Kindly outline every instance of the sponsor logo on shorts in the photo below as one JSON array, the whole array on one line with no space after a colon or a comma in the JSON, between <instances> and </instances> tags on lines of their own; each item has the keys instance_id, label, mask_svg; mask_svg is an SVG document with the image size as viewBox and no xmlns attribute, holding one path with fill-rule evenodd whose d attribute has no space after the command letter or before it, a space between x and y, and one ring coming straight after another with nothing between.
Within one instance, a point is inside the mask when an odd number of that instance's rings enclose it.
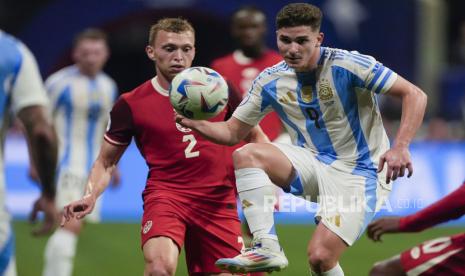
<instances>
[{"instance_id":1,"label":"sponsor logo on shorts","mask_svg":"<svg viewBox=\"0 0 465 276\"><path fill-rule=\"evenodd\" d=\"M246 200L242 200L242 208L245 209L253 205L253 204Z\"/></svg>"},{"instance_id":2,"label":"sponsor logo on shorts","mask_svg":"<svg viewBox=\"0 0 465 276\"><path fill-rule=\"evenodd\" d=\"M143 228L143 234L147 234L151 228L152 226L152 221L150 220L146 222Z\"/></svg>"}]
</instances>

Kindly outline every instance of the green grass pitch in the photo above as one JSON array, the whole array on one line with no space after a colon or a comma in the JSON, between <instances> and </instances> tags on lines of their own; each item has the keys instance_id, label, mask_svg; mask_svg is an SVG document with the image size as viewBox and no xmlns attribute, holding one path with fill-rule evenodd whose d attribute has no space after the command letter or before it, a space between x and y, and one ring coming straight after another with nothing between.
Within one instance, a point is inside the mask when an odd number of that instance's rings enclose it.
<instances>
[{"instance_id":1,"label":"green grass pitch","mask_svg":"<svg viewBox=\"0 0 465 276\"><path fill-rule=\"evenodd\" d=\"M143 275L143 257L139 245L140 224L118 223L87 224L79 240L73 276L122 276ZM384 243L374 244L364 236L342 256L341 265L347 275L367 275L372 264L376 261L392 256L425 240L441 236L454 234L465 231L465 228L442 227L433 229L420 233L384 236ZM274 273L271 275L308 275L309 270L306 258L306 247L315 226L307 225L278 225L277 229L279 237L290 263L288 268L279 273ZM16 238L16 258L19 276L32 276L41 275L43 264L43 254L46 238L35 238L30 235L31 226L24 222L13 222ZM179 260L176 275L187 275L183 253Z\"/></svg>"}]
</instances>

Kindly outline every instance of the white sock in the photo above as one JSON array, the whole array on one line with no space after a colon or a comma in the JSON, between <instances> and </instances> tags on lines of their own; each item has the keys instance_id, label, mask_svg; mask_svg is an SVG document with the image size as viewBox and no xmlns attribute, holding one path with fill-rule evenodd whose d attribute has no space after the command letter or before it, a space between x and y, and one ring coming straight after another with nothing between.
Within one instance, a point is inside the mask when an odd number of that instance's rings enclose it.
<instances>
[{"instance_id":1,"label":"white sock","mask_svg":"<svg viewBox=\"0 0 465 276\"><path fill-rule=\"evenodd\" d=\"M77 241L77 235L67 230L59 228L54 233L49 239L46 245L45 250L45 260L44 267L43 276L71 276L72 274L74 257L75 256Z\"/></svg>"},{"instance_id":2,"label":"white sock","mask_svg":"<svg viewBox=\"0 0 465 276\"><path fill-rule=\"evenodd\" d=\"M276 202L275 186L274 186L266 173L262 169L256 168L244 168L242 169L235 170L237 191L242 204L243 211L247 221L250 230L253 235L254 239L258 239L262 244L262 246L278 252L281 250L276 233L274 222L274 206Z\"/></svg>"},{"instance_id":3,"label":"white sock","mask_svg":"<svg viewBox=\"0 0 465 276\"><path fill-rule=\"evenodd\" d=\"M344 272L338 262L337 265L331 269L325 272L323 272L319 275L324 276L344 276Z\"/></svg>"}]
</instances>

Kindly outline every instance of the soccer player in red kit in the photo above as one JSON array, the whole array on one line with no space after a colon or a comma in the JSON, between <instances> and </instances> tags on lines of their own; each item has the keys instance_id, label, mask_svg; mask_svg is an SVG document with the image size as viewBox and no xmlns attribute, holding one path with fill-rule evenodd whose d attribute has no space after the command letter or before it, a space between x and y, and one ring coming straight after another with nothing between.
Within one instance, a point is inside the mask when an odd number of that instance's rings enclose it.
<instances>
[{"instance_id":1,"label":"soccer player in red kit","mask_svg":"<svg viewBox=\"0 0 465 276\"><path fill-rule=\"evenodd\" d=\"M209 275L222 273L214 265L215 260L223 255L234 256L239 253L242 246L241 241L240 225L237 215L234 185L228 178L227 168L223 160L228 152L226 147L213 144L189 129L174 122L175 113L169 101L168 92L170 81L180 72L186 68L190 67L195 54L195 31L188 21L178 18L167 18L159 21L150 28L149 44L146 48L147 56L155 62L156 76L128 93L122 95L115 104L110 114L110 121L98 159L94 163L83 198L68 205L64 209L62 224L75 215L79 220L91 212L97 198L108 185L111 175L118 161L133 138L149 169L145 190L143 192L144 211L141 230L142 247L145 261L145 275L174 275L180 250L184 245L189 275ZM258 129L252 140L267 139ZM225 120L225 111L212 120Z\"/></svg>"},{"instance_id":2,"label":"soccer player in red kit","mask_svg":"<svg viewBox=\"0 0 465 276\"><path fill-rule=\"evenodd\" d=\"M211 67L239 88L243 95L247 93L251 86L253 81L258 75L262 71L266 68L274 65L282 60L282 58L279 53L266 47L265 38L267 30L265 13L258 8L251 6L246 6L239 9L232 15L231 22L231 32L238 45L238 49L231 53L212 62ZM270 140L275 140L282 132L282 124L278 116L275 112L270 112L260 123L261 127Z\"/></svg>"},{"instance_id":3,"label":"soccer player in red kit","mask_svg":"<svg viewBox=\"0 0 465 276\"><path fill-rule=\"evenodd\" d=\"M401 275L465 275L465 233L461 233L453 236L443 237L427 241L392 258L375 264L369 275L388 275L392 276ZM380 241L381 236L386 233L413 232L418 232L436 225L465 215L465 182L459 188L435 203L418 212L408 216L402 217L388 217L379 219L369 224L367 231L368 237L375 241Z\"/></svg>"}]
</instances>

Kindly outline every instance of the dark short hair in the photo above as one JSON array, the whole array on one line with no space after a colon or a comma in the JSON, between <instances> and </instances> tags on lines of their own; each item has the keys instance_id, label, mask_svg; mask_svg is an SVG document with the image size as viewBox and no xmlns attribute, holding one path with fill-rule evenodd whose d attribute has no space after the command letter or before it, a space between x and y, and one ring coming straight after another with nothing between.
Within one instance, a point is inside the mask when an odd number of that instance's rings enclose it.
<instances>
[{"instance_id":1,"label":"dark short hair","mask_svg":"<svg viewBox=\"0 0 465 276\"><path fill-rule=\"evenodd\" d=\"M155 41L156 36L158 32L162 30L166 32L179 33L190 31L195 35L195 31L193 27L190 22L185 19L181 18L165 18L161 19L155 24L151 26L149 36L149 42L148 40L149 45L153 45Z\"/></svg>"},{"instance_id":2,"label":"dark short hair","mask_svg":"<svg viewBox=\"0 0 465 276\"><path fill-rule=\"evenodd\" d=\"M102 30L97 28L87 28L82 31L75 36L73 42L73 46L75 47L83 40L103 40L106 45L108 42L107 34Z\"/></svg>"},{"instance_id":3,"label":"dark short hair","mask_svg":"<svg viewBox=\"0 0 465 276\"><path fill-rule=\"evenodd\" d=\"M305 3L293 3L285 6L279 11L276 17L276 30L285 27L310 26L314 31L320 29L322 18L322 14L321 10L317 7L313 5Z\"/></svg>"}]
</instances>

